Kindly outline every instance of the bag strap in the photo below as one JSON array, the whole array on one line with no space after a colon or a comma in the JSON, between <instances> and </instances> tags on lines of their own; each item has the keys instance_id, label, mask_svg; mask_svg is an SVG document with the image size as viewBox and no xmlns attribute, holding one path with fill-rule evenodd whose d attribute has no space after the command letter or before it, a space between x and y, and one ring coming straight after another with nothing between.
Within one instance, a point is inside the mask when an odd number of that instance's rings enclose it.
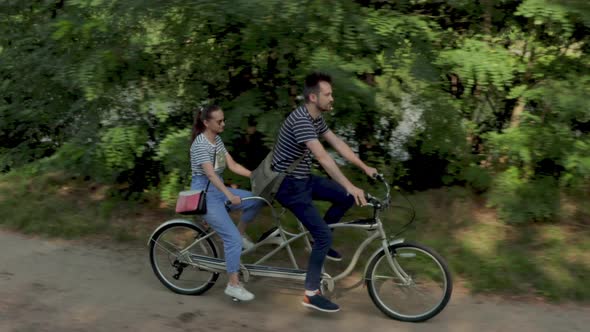
<instances>
[{"instance_id":1,"label":"bag strap","mask_svg":"<svg viewBox=\"0 0 590 332\"><path fill-rule=\"evenodd\" d=\"M217 143L215 143L214 150L214 156L213 167L215 173L216 154L217 150ZM206 187L205 192L208 192L208 189L211 181L209 180Z\"/></svg>"},{"instance_id":2,"label":"bag strap","mask_svg":"<svg viewBox=\"0 0 590 332\"><path fill-rule=\"evenodd\" d=\"M310 153L310 151L308 148L307 151L300 157L296 160L290 165L289 166L284 173L287 174L291 173L299 164L306 156L306 155ZM271 152L272 155L275 156L274 155L276 144L275 144L272 149Z\"/></svg>"},{"instance_id":3,"label":"bag strap","mask_svg":"<svg viewBox=\"0 0 590 332\"><path fill-rule=\"evenodd\" d=\"M306 154L307 156L310 152L309 148L304 154L290 165L285 172L287 174L288 174L295 170L295 169L306 156Z\"/></svg>"}]
</instances>

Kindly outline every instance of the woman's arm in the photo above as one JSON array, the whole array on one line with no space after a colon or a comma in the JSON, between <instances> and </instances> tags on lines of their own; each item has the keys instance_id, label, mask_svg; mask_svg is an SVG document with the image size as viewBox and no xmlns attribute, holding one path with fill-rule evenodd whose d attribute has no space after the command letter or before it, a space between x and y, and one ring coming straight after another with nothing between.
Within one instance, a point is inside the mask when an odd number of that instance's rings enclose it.
<instances>
[{"instance_id":1,"label":"woman's arm","mask_svg":"<svg viewBox=\"0 0 590 332\"><path fill-rule=\"evenodd\" d=\"M240 204L241 200L239 196L232 194L217 175L214 170L212 163L206 162L201 165L210 182L226 196L229 201L233 204Z\"/></svg>"},{"instance_id":2,"label":"woman's arm","mask_svg":"<svg viewBox=\"0 0 590 332\"><path fill-rule=\"evenodd\" d=\"M251 171L247 169L240 164L235 161L228 152L227 154L226 152L226 161L229 169L236 174L249 178L251 175Z\"/></svg>"}]
</instances>

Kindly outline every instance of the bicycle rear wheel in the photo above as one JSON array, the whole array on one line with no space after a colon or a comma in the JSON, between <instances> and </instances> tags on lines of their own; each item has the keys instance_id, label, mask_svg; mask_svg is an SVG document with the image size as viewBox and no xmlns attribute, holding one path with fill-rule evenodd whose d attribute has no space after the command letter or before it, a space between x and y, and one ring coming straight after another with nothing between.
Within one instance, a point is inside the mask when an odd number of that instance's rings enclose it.
<instances>
[{"instance_id":1,"label":"bicycle rear wheel","mask_svg":"<svg viewBox=\"0 0 590 332\"><path fill-rule=\"evenodd\" d=\"M369 262L365 278L369 295L376 306L384 313L390 317L401 321L418 322L425 321L433 317L442 311L449 301L452 291L452 281L446 261L431 249L422 245L407 242L391 245L388 249L392 255L394 268L392 268L383 249Z\"/></svg>"},{"instance_id":2,"label":"bicycle rear wheel","mask_svg":"<svg viewBox=\"0 0 590 332\"><path fill-rule=\"evenodd\" d=\"M155 233L150 240L150 261L153 271L161 282L168 288L176 293L188 295L199 295L210 289L215 283L219 276L219 273L204 270L189 264L188 259L181 255L181 251L193 244L197 239L206 235L206 232L195 224L186 222L176 222L164 226ZM194 245L189 249L189 253L205 256L218 257L216 247L211 239L208 238Z\"/></svg>"}]
</instances>

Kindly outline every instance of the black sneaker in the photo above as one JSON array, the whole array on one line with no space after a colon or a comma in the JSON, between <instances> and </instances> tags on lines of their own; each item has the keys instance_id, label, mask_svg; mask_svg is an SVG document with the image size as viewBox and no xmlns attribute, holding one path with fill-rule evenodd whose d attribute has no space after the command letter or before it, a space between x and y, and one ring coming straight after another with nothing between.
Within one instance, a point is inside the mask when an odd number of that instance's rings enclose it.
<instances>
[{"instance_id":1,"label":"black sneaker","mask_svg":"<svg viewBox=\"0 0 590 332\"><path fill-rule=\"evenodd\" d=\"M327 259L334 261L341 261L342 259L342 255L337 251L331 248L330 248L327 253L326 258ZM311 245L313 246L314 241L310 241Z\"/></svg>"},{"instance_id":2,"label":"black sneaker","mask_svg":"<svg viewBox=\"0 0 590 332\"><path fill-rule=\"evenodd\" d=\"M341 309L339 306L321 295L318 289L315 295L312 296L304 295L304 300L303 298L302 304L306 307L318 310L324 312L337 312Z\"/></svg>"},{"instance_id":3,"label":"black sneaker","mask_svg":"<svg viewBox=\"0 0 590 332\"><path fill-rule=\"evenodd\" d=\"M334 261L341 261L342 259L342 255L337 251L331 248L330 248L325 258Z\"/></svg>"}]
</instances>

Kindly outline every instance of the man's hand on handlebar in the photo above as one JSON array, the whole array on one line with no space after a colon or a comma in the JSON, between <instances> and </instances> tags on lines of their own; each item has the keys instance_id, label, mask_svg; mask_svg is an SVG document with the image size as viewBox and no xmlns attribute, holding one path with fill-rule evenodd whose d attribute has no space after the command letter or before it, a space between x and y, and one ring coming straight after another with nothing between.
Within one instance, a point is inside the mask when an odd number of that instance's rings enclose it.
<instances>
[{"instance_id":1,"label":"man's hand on handlebar","mask_svg":"<svg viewBox=\"0 0 590 332\"><path fill-rule=\"evenodd\" d=\"M376 180L381 181L383 182L385 179L383 174L379 173L375 172L377 173L374 173L371 177Z\"/></svg>"},{"instance_id":2,"label":"man's hand on handlebar","mask_svg":"<svg viewBox=\"0 0 590 332\"><path fill-rule=\"evenodd\" d=\"M360 206L364 206L368 203L367 202L365 198L365 194L363 190L355 186L351 186L353 187L347 188L347 192L354 197L355 201L356 204Z\"/></svg>"},{"instance_id":3,"label":"man's hand on handlebar","mask_svg":"<svg viewBox=\"0 0 590 332\"><path fill-rule=\"evenodd\" d=\"M378 173L377 169L372 167L366 167L364 170L365 173L370 177L375 177Z\"/></svg>"}]
</instances>

